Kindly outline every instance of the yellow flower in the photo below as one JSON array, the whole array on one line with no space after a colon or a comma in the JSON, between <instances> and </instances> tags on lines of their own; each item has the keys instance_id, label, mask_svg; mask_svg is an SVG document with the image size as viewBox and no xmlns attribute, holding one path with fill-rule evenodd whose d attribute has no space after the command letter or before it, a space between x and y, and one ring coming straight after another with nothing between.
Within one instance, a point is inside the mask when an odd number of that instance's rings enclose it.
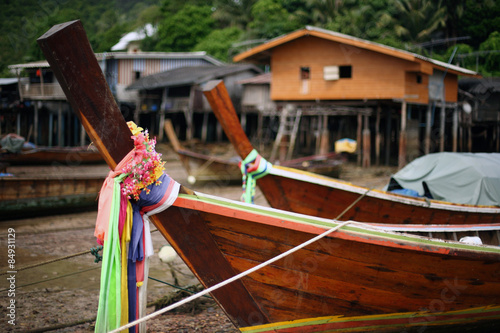
<instances>
[{"instance_id":1,"label":"yellow flower","mask_svg":"<svg viewBox=\"0 0 500 333\"><path fill-rule=\"evenodd\" d=\"M143 128L137 126L133 121L130 121L126 123L134 136L135 136L143 131Z\"/></svg>"}]
</instances>

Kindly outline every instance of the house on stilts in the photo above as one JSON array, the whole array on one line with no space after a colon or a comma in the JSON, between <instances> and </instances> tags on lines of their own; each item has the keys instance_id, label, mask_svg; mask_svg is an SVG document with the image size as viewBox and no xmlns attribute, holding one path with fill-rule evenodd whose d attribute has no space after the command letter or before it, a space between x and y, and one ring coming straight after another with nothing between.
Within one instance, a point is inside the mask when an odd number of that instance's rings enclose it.
<instances>
[{"instance_id":1,"label":"house on stilts","mask_svg":"<svg viewBox=\"0 0 500 333\"><path fill-rule=\"evenodd\" d=\"M295 147L308 147L317 153L319 149L333 149L333 141L347 137L356 140L358 148L357 161L364 166L375 164L396 164L401 167L418 156L439 151L468 151L459 141L459 130L465 112L462 103L458 98L458 78L480 78L476 72L409 52L340 33L310 26L301 29L268 41L236 55L232 60L236 63L250 63L271 68L268 77L269 101L248 98L252 95L256 96L255 81L265 90L264 82L255 79L244 84L252 89L243 91L243 109L249 112L279 113L283 110L301 117Z\"/></svg>"}]
</instances>

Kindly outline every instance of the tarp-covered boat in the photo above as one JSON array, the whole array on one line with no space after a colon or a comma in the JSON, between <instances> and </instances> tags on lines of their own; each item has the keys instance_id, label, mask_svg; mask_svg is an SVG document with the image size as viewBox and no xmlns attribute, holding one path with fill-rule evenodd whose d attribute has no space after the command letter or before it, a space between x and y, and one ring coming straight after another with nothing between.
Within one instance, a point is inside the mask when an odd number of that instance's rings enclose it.
<instances>
[{"instance_id":1,"label":"tarp-covered boat","mask_svg":"<svg viewBox=\"0 0 500 333\"><path fill-rule=\"evenodd\" d=\"M459 204L478 205L500 206L500 153L462 153L442 152L425 155L414 160L392 176L385 190L392 191L399 191L405 193L404 190L412 190L416 195Z\"/></svg>"}]
</instances>

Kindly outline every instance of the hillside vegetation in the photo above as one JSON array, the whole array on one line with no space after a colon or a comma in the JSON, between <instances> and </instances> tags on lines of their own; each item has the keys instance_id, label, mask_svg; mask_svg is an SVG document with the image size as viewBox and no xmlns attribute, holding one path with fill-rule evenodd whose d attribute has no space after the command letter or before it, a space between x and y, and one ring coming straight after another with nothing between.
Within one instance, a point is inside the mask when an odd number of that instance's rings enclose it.
<instances>
[{"instance_id":1,"label":"hillside vegetation","mask_svg":"<svg viewBox=\"0 0 500 333\"><path fill-rule=\"evenodd\" d=\"M0 77L12 76L7 69L7 65L40 60L43 56L35 40L55 24L77 19L82 21L95 52L108 52L124 33L139 29L149 22L157 27L157 33L143 40L142 51L204 51L223 61L230 62L234 55L265 40L311 25L336 31L418 53L448 62L455 49L453 63L479 72L485 76L500 76L500 9L500 1L488 0L248 0L86 0L4 0L0 4Z\"/></svg>"}]
</instances>

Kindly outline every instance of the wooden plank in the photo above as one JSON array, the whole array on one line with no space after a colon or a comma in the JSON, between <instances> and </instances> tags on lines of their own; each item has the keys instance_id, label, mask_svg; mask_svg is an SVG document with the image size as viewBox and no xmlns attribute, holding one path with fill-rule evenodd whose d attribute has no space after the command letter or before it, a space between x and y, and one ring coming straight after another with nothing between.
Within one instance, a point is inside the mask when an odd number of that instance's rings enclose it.
<instances>
[{"instance_id":1,"label":"wooden plank","mask_svg":"<svg viewBox=\"0 0 500 333\"><path fill-rule=\"evenodd\" d=\"M78 20L56 25L37 40L73 108L94 143L112 170L133 148L130 131L115 102L87 38L81 22ZM153 222L163 235L172 245L205 286L214 285L234 275L234 271L219 250L204 226L204 222L195 211L189 211L173 208L151 217ZM254 323L251 314L257 315L260 319L259 323L268 323L267 317L251 297L241 281L236 281L214 294L224 301L224 309L232 321L240 326L247 326ZM181 191L185 193L192 193L192 191L182 186ZM171 223L176 220L174 215L180 223Z\"/></svg>"},{"instance_id":2,"label":"wooden plank","mask_svg":"<svg viewBox=\"0 0 500 333\"><path fill-rule=\"evenodd\" d=\"M110 167L114 168L119 162L134 147L130 132L107 84L105 78L89 43L82 25L80 21L72 21L54 26L37 40L55 75L76 114L87 131L89 136Z\"/></svg>"}]
</instances>

